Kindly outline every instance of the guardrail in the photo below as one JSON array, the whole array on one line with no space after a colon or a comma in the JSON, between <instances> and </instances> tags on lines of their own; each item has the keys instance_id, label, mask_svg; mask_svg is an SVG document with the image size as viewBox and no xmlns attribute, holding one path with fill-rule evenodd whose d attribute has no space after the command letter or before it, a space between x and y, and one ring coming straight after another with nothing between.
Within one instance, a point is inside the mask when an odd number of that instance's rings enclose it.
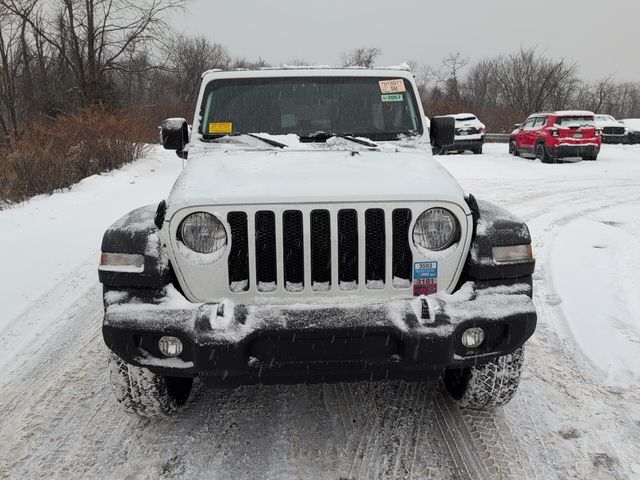
<instances>
[{"instance_id":1,"label":"guardrail","mask_svg":"<svg viewBox=\"0 0 640 480\"><path fill-rule=\"evenodd\" d=\"M510 138L510 134L496 133L487 133L485 137L485 141L489 143L508 143Z\"/></svg>"}]
</instances>

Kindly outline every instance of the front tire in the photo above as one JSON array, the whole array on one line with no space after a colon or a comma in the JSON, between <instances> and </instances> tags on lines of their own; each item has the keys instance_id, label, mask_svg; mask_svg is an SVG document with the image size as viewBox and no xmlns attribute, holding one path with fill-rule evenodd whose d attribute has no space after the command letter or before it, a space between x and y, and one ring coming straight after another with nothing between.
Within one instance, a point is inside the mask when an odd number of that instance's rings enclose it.
<instances>
[{"instance_id":1,"label":"front tire","mask_svg":"<svg viewBox=\"0 0 640 480\"><path fill-rule=\"evenodd\" d=\"M515 141L511 141L509 144L509 154L518 157L520 156L520 153L517 148L516 143Z\"/></svg>"},{"instance_id":2,"label":"front tire","mask_svg":"<svg viewBox=\"0 0 640 480\"><path fill-rule=\"evenodd\" d=\"M130 365L111 352L109 358L110 379L115 398L128 411L146 417L168 416L177 412L187 401L191 391L193 378L166 377L155 374L147 369Z\"/></svg>"},{"instance_id":3,"label":"front tire","mask_svg":"<svg viewBox=\"0 0 640 480\"><path fill-rule=\"evenodd\" d=\"M510 401L516 392L520 381L524 358L524 346L512 353L501 356L488 363L461 369L452 369L445 372L443 382L448 393L460 407L479 410L492 408L504 405Z\"/></svg>"},{"instance_id":4,"label":"front tire","mask_svg":"<svg viewBox=\"0 0 640 480\"><path fill-rule=\"evenodd\" d=\"M482 154L483 152L483 146L481 145L477 147L476 147L473 149L472 150L473 154L478 155Z\"/></svg>"}]
</instances>

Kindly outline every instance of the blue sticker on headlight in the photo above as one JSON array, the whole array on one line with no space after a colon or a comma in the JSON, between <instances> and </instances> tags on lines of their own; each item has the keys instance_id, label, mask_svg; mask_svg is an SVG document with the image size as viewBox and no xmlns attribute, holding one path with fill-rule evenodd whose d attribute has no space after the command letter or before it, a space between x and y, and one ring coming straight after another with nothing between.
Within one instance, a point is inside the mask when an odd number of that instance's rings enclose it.
<instances>
[{"instance_id":1,"label":"blue sticker on headlight","mask_svg":"<svg viewBox=\"0 0 640 480\"><path fill-rule=\"evenodd\" d=\"M429 262L418 262L414 263L413 282L413 295L416 296L428 295L437 293L438 273L438 265L437 261L431 261Z\"/></svg>"}]
</instances>

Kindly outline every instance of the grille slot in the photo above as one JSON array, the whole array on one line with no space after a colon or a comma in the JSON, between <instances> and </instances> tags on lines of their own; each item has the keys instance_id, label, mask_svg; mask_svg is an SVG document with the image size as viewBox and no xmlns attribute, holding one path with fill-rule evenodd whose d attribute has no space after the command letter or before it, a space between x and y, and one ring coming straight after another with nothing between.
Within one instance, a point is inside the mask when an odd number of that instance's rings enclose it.
<instances>
[{"instance_id":1,"label":"grille slot","mask_svg":"<svg viewBox=\"0 0 640 480\"><path fill-rule=\"evenodd\" d=\"M231 232L231 247L228 260L229 278L229 284L231 291L236 292L248 291L249 287L250 276L249 271L249 264L247 214L243 212L230 212L227 216L227 220L230 226Z\"/></svg>"},{"instance_id":2,"label":"grille slot","mask_svg":"<svg viewBox=\"0 0 640 480\"><path fill-rule=\"evenodd\" d=\"M413 257L409 241L409 232L412 215L410 209L394 209L392 215L393 234L392 237L392 251L393 259L392 264L393 286L397 288L408 288L411 286Z\"/></svg>"},{"instance_id":3,"label":"grille slot","mask_svg":"<svg viewBox=\"0 0 640 480\"><path fill-rule=\"evenodd\" d=\"M330 215L329 210L312 210L310 218L310 234L311 242L310 246L311 260L311 283L313 291L326 291L330 289L331 283L331 238Z\"/></svg>"},{"instance_id":4,"label":"grille slot","mask_svg":"<svg viewBox=\"0 0 640 480\"><path fill-rule=\"evenodd\" d=\"M256 279L258 291L265 292L274 291L277 287L277 271L275 214L270 211L257 211L255 217L255 245L256 267Z\"/></svg>"},{"instance_id":5,"label":"grille slot","mask_svg":"<svg viewBox=\"0 0 640 480\"><path fill-rule=\"evenodd\" d=\"M285 287L286 290L295 292L302 291L304 287L304 260L303 237L303 216L301 211L290 210L283 213L283 264Z\"/></svg>"},{"instance_id":6,"label":"grille slot","mask_svg":"<svg viewBox=\"0 0 640 480\"><path fill-rule=\"evenodd\" d=\"M338 272L339 286L341 290L353 290L357 288L358 282L358 220L356 210L346 209L338 211Z\"/></svg>"},{"instance_id":7,"label":"grille slot","mask_svg":"<svg viewBox=\"0 0 640 480\"><path fill-rule=\"evenodd\" d=\"M385 217L383 209L368 209L365 213L365 272L367 288L376 289L380 289L384 288L385 276Z\"/></svg>"}]
</instances>

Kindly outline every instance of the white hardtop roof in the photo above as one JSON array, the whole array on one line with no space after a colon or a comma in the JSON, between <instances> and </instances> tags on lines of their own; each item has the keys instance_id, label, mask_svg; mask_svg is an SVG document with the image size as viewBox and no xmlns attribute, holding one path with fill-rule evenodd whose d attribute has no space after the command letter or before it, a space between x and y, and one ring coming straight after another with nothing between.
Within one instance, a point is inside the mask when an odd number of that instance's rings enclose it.
<instances>
[{"instance_id":1,"label":"white hardtop roof","mask_svg":"<svg viewBox=\"0 0 640 480\"><path fill-rule=\"evenodd\" d=\"M339 68L324 66L302 67L296 67L264 68L253 70L246 69L226 70L210 70L203 73L202 76L203 80L214 78L257 78L280 77L297 77L330 76L376 77L403 78L413 81L413 74L402 66L368 69L360 67L353 67Z\"/></svg>"}]
</instances>

